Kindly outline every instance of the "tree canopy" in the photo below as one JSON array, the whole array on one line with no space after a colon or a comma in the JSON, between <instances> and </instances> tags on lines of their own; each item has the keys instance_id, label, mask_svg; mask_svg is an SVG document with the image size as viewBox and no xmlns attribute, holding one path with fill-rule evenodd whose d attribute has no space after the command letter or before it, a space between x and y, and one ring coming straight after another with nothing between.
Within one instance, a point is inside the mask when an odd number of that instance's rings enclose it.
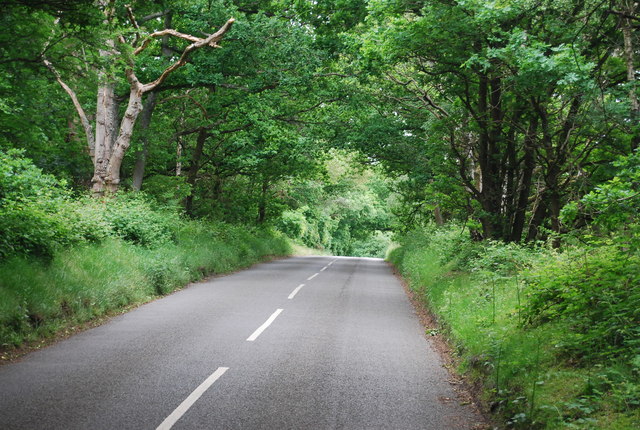
<instances>
[{"instance_id":1,"label":"tree canopy","mask_svg":"<svg viewBox=\"0 0 640 430\"><path fill-rule=\"evenodd\" d=\"M325 0L321 1L185 1L123 2L118 1L30 2L16 0L6 3L0 47L0 147L20 149L46 172L68 180L79 192L91 185L96 193L133 188L172 202L193 217L217 217L240 222L277 223L281 214L299 210L285 191L322 178L333 149L361 154L350 158L352 164L373 165L396 195L392 210L396 220L383 229L406 230L422 223L456 221L466 223L473 237L518 242L545 239L586 227L602 229L605 210L594 214L593 204L608 190L624 188L621 203L635 205L637 183L621 180L635 165L639 138L636 74L638 17L634 1L444 1Z\"/></svg>"}]
</instances>

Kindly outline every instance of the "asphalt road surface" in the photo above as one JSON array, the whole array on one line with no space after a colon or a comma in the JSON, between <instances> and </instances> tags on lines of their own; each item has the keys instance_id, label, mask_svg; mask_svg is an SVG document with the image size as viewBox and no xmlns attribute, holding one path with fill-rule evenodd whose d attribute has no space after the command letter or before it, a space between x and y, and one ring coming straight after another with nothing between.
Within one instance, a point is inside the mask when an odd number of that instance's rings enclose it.
<instances>
[{"instance_id":1,"label":"asphalt road surface","mask_svg":"<svg viewBox=\"0 0 640 430\"><path fill-rule=\"evenodd\" d=\"M404 291L386 263L376 259L333 257L297 257L261 264L241 272L199 283L115 318L107 323L29 355L20 362L0 367L0 429L405 429L467 429L480 419L458 401L438 356L427 340Z\"/></svg>"}]
</instances>

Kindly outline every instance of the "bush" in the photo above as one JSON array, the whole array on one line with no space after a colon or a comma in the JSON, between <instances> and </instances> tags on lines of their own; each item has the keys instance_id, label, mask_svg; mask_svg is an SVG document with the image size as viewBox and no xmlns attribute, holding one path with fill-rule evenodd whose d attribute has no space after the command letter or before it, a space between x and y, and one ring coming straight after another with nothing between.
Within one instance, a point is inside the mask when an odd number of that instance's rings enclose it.
<instances>
[{"instance_id":1,"label":"bush","mask_svg":"<svg viewBox=\"0 0 640 430\"><path fill-rule=\"evenodd\" d=\"M589 250L576 250L551 257L528 273L527 278L529 301L525 314L531 325L539 325L546 322L561 321L566 327L566 334L558 346L560 351L574 360L584 361L599 357L608 359L628 355L640 348L640 268L640 258L636 255L629 256L615 247L608 246Z\"/></svg>"},{"instance_id":2,"label":"bush","mask_svg":"<svg viewBox=\"0 0 640 430\"><path fill-rule=\"evenodd\" d=\"M173 241L180 221L179 216L175 213L165 210L154 210L151 205L142 195L130 194L120 194L115 197L105 201L104 219L108 222L112 229L114 234L132 243L149 247L158 246Z\"/></svg>"},{"instance_id":3,"label":"bush","mask_svg":"<svg viewBox=\"0 0 640 430\"><path fill-rule=\"evenodd\" d=\"M389 260L399 268L416 294L433 313L439 325L429 331L431 335L443 334L450 340L460 360L460 369L483 389L482 396L485 404L509 428L573 428L630 429L638 426L640 398L640 259L636 251L625 243L590 249L570 248L561 252L539 247L533 248L497 242L472 242L455 226L442 229L428 226L408 233L398 241L403 245L390 253Z\"/></svg>"},{"instance_id":4,"label":"bush","mask_svg":"<svg viewBox=\"0 0 640 430\"><path fill-rule=\"evenodd\" d=\"M64 217L64 208L70 198L64 183L56 180L53 176L44 174L27 159L22 157L22 152L15 150L0 153L0 259L17 254L30 254L50 259L56 248L74 241L75 235L73 228Z\"/></svg>"},{"instance_id":5,"label":"bush","mask_svg":"<svg viewBox=\"0 0 640 430\"><path fill-rule=\"evenodd\" d=\"M298 211L287 210L282 213L276 224L276 228L294 240L300 240L307 229L307 224L305 216Z\"/></svg>"},{"instance_id":6,"label":"bush","mask_svg":"<svg viewBox=\"0 0 640 430\"><path fill-rule=\"evenodd\" d=\"M497 241L488 241L481 244L481 251L470 260L468 265L473 272L489 274L500 277L507 277L515 275L524 270L533 267L541 257L544 250L533 247L528 247L514 243L505 243Z\"/></svg>"},{"instance_id":7,"label":"bush","mask_svg":"<svg viewBox=\"0 0 640 430\"><path fill-rule=\"evenodd\" d=\"M23 158L21 151L11 150L0 154L0 260L13 255L31 255L50 260L58 249L74 244L85 242L99 242L111 237L119 237L129 242L147 247L156 247L173 241L181 220L175 209L160 209L154 206L154 202L142 194L123 193L103 199L84 197L73 199L64 182L56 180L53 176L44 174L30 160Z\"/></svg>"}]
</instances>

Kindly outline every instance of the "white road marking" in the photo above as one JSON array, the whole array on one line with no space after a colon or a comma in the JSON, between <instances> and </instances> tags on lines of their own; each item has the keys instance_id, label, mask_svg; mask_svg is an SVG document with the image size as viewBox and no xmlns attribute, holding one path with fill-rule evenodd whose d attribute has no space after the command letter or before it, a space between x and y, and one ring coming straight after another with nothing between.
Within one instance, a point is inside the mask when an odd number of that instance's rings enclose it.
<instances>
[{"instance_id":1,"label":"white road marking","mask_svg":"<svg viewBox=\"0 0 640 430\"><path fill-rule=\"evenodd\" d=\"M214 372L189 395L166 419L158 426L156 430L169 430L187 411L202 395L206 390L222 376L230 368L226 367L220 367Z\"/></svg>"},{"instance_id":2,"label":"white road marking","mask_svg":"<svg viewBox=\"0 0 640 430\"><path fill-rule=\"evenodd\" d=\"M273 323L273 322L277 317L283 310L284 309L277 309L269 318L266 322L259 327L250 337L245 340L249 341L253 341L256 340L261 333Z\"/></svg>"},{"instance_id":3,"label":"white road marking","mask_svg":"<svg viewBox=\"0 0 640 430\"><path fill-rule=\"evenodd\" d=\"M326 266L321 269L320 270L321 272L326 270L328 267L329 266Z\"/></svg>"},{"instance_id":4,"label":"white road marking","mask_svg":"<svg viewBox=\"0 0 640 430\"><path fill-rule=\"evenodd\" d=\"M298 293L301 288L305 286L305 284L300 284L297 288L296 287L288 297L288 299L293 299L296 294Z\"/></svg>"},{"instance_id":5,"label":"white road marking","mask_svg":"<svg viewBox=\"0 0 640 430\"><path fill-rule=\"evenodd\" d=\"M311 276L306 280L310 280L309 281L313 279L317 276L319 275L319 273L315 273L315 274Z\"/></svg>"}]
</instances>

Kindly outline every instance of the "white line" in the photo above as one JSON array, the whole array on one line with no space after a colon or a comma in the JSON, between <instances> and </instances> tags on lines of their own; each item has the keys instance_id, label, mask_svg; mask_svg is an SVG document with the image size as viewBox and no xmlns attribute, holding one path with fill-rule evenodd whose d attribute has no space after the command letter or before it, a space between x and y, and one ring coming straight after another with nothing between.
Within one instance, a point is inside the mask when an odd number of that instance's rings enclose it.
<instances>
[{"instance_id":1,"label":"white line","mask_svg":"<svg viewBox=\"0 0 640 430\"><path fill-rule=\"evenodd\" d=\"M306 280L310 280L309 281L313 279L314 278L319 275L319 273L315 273L315 274L311 276Z\"/></svg>"},{"instance_id":2,"label":"white line","mask_svg":"<svg viewBox=\"0 0 640 430\"><path fill-rule=\"evenodd\" d=\"M269 318L266 322L259 327L250 337L245 340L249 341L253 341L256 340L261 333L273 323L273 322L277 317L283 310L284 309L277 309Z\"/></svg>"},{"instance_id":3,"label":"white line","mask_svg":"<svg viewBox=\"0 0 640 430\"><path fill-rule=\"evenodd\" d=\"M320 270L321 272L326 270L328 267L329 266L326 266L324 267Z\"/></svg>"},{"instance_id":4,"label":"white line","mask_svg":"<svg viewBox=\"0 0 640 430\"><path fill-rule=\"evenodd\" d=\"M190 394L167 418L158 426L156 430L169 430L187 411L202 395L207 389L229 369L228 367L220 367L213 373Z\"/></svg>"},{"instance_id":5,"label":"white line","mask_svg":"<svg viewBox=\"0 0 640 430\"><path fill-rule=\"evenodd\" d=\"M288 296L288 299L293 299L297 293L298 293L301 288L305 286L305 284L301 284L296 288L294 289L292 293Z\"/></svg>"}]
</instances>

